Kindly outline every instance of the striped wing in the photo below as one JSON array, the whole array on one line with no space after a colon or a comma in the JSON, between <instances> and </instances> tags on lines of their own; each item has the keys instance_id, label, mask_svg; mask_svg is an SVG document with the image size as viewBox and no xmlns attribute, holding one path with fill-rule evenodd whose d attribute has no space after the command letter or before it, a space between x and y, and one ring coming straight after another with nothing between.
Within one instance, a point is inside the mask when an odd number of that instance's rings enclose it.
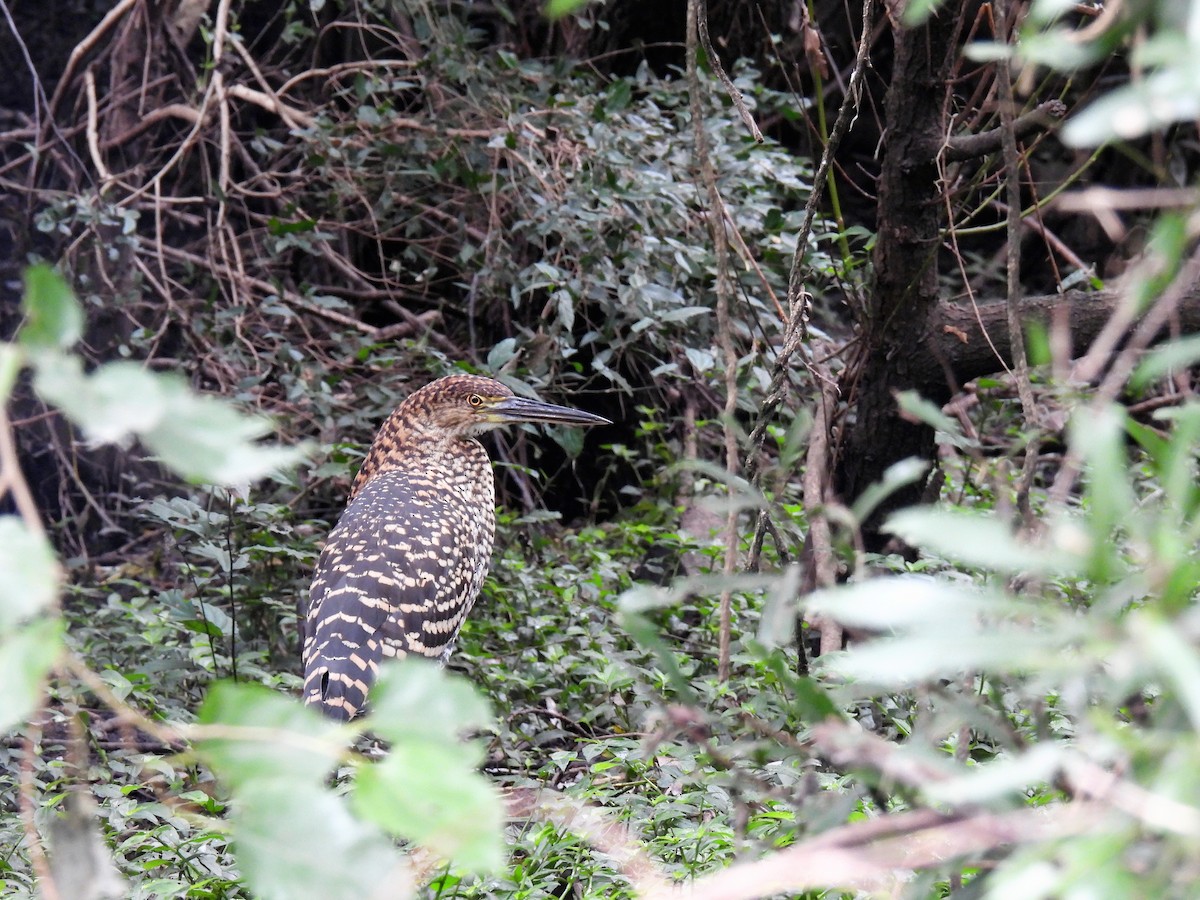
<instances>
[{"instance_id":1,"label":"striped wing","mask_svg":"<svg viewBox=\"0 0 1200 900\"><path fill-rule=\"evenodd\" d=\"M319 705L333 718L348 719L361 711L382 660L415 654L445 661L451 653L460 628L478 594L489 565L494 529L494 512L490 498L482 505L429 479L396 470L378 475L361 488L331 533L319 559L310 594L303 651L305 667L304 701Z\"/></svg>"}]
</instances>

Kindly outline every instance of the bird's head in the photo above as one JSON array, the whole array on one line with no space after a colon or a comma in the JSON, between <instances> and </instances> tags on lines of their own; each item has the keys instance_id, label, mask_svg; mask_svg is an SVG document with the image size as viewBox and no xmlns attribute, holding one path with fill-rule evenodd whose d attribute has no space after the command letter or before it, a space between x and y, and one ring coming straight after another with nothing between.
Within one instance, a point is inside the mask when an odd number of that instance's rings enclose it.
<instances>
[{"instance_id":1,"label":"bird's head","mask_svg":"<svg viewBox=\"0 0 1200 900\"><path fill-rule=\"evenodd\" d=\"M409 422L425 431L435 430L452 437L473 436L494 428L512 424L535 423L586 426L612 423L603 417L572 408L516 396L510 388L498 381L480 376L456 375L438 379L415 392L404 401L400 410Z\"/></svg>"}]
</instances>

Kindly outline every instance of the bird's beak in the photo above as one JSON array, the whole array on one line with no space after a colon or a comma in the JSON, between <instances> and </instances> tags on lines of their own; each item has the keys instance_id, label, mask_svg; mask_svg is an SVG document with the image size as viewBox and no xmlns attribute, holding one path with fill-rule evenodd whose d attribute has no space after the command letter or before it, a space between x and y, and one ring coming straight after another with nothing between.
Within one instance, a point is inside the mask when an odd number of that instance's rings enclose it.
<instances>
[{"instance_id":1,"label":"bird's beak","mask_svg":"<svg viewBox=\"0 0 1200 900\"><path fill-rule=\"evenodd\" d=\"M540 423L582 426L612 424L607 418L571 408L515 396L503 399L492 405L488 411L488 417L498 424Z\"/></svg>"}]
</instances>

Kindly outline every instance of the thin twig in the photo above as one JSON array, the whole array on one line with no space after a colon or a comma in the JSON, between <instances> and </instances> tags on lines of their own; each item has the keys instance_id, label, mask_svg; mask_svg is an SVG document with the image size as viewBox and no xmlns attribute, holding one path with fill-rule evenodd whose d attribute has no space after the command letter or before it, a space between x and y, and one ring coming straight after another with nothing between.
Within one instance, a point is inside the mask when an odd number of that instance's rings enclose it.
<instances>
[{"instance_id":1,"label":"thin twig","mask_svg":"<svg viewBox=\"0 0 1200 900\"><path fill-rule=\"evenodd\" d=\"M1001 110L1002 123L1000 127L983 132L949 137L945 142L944 159L949 162L963 161L980 157L999 150L1004 151L1006 136L1020 136L1031 132L1049 130L1066 114L1066 106L1062 101L1055 99L1040 104L1032 110L1014 118L1011 106L1007 115ZM1011 72L1008 77L1007 91L1001 83L1001 103L1006 102L1003 97L1012 95ZM1007 62L1002 61L997 65L1008 72ZM997 11L1000 12L1000 5L996 4ZM1000 76L1002 83L1005 76Z\"/></svg>"},{"instance_id":2,"label":"thin twig","mask_svg":"<svg viewBox=\"0 0 1200 900\"><path fill-rule=\"evenodd\" d=\"M91 157L101 182L100 193L104 193L112 181L112 175L105 164L101 153L98 136L98 128L97 99L94 72L89 68L85 73L85 90L87 101L87 110L86 139Z\"/></svg>"},{"instance_id":3,"label":"thin twig","mask_svg":"<svg viewBox=\"0 0 1200 900\"><path fill-rule=\"evenodd\" d=\"M1009 60L1003 59L997 62L997 80L1000 93L1001 143L1007 206L1006 229L1007 316L1014 376L1026 426L1035 429L1041 420L1033 395L1020 310L1021 292L1021 213L1020 162L1017 145L1017 128L1014 113L1015 104ZM1033 524L1029 506L1029 492L1038 461L1038 439L1033 435L1025 448L1022 477L1018 486L1017 504L1026 525ZM1016 25L1010 0L996 0L994 5L1003 35L1015 35Z\"/></svg>"},{"instance_id":4,"label":"thin twig","mask_svg":"<svg viewBox=\"0 0 1200 900\"><path fill-rule=\"evenodd\" d=\"M812 563L807 575L812 588L830 588L836 583L837 565L832 539L832 530L826 509L829 501L829 475L831 467L831 450L830 441L837 400L837 390L830 377L818 380L821 387L814 409L814 418L807 449L802 486L804 507L808 520L808 546ZM808 621L818 630L820 654L824 655L840 650L843 640L843 630L837 622L827 617L809 614ZM798 635L798 642L803 642L803 635Z\"/></svg>"},{"instance_id":5,"label":"thin twig","mask_svg":"<svg viewBox=\"0 0 1200 900\"><path fill-rule=\"evenodd\" d=\"M899 896L910 871L938 867L957 857L974 857L1010 846L1052 840L1109 829L1105 807L1095 803L1071 803L1052 808L1029 808L998 814L983 812L968 816L945 816L931 823L928 811L897 813L839 828L841 841L833 842L822 835L776 852L761 860L737 863L713 875L706 876L668 894L642 894L655 900L742 900L835 888ZM863 833L876 830L880 821L895 826L896 835L862 843L856 840Z\"/></svg>"},{"instance_id":6,"label":"thin twig","mask_svg":"<svg viewBox=\"0 0 1200 900\"><path fill-rule=\"evenodd\" d=\"M823 198L834 156L857 113L861 100L863 83L870 47L871 21L873 17L874 0L865 0L862 11L863 25L859 40L854 67L849 78L848 88L814 176L812 188L799 234L789 274L788 295L788 309L793 321L789 322L789 328L800 328L802 333L807 324L808 313L807 302L801 302L801 297L807 296L803 288L803 274L807 268L804 261L808 242L818 206Z\"/></svg>"},{"instance_id":7,"label":"thin twig","mask_svg":"<svg viewBox=\"0 0 1200 900\"><path fill-rule=\"evenodd\" d=\"M0 406L0 482L11 496L22 521L28 530L40 536L44 536L45 532L37 506L29 487L21 471L20 461L6 407Z\"/></svg>"},{"instance_id":8,"label":"thin twig","mask_svg":"<svg viewBox=\"0 0 1200 900\"><path fill-rule=\"evenodd\" d=\"M279 115L290 128L311 128L315 123L315 118L307 113L284 103L274 96L245 86L236 84L229 86L226 90L226 94L252 103L268 111ZM240 42L234 42L234 46L241 47Z\"/></svg>"},{"instance_id":9,"label":"thin twig","mask_svg":"<svg viewBox=\"0 0 1200 900\"><path fill-rule=\"evenodd\" d=\"M708 195L709 205L708 219L716 263L716 303L717 335L725 368L725 400L722 420L725 451L725 467L732 478L740 469L737 441L734 429L737 400L737 354L733 344L730 300L733 293L726 219L704 127L702 101L697 59L700 40L707 30L705 0L689 0L687 15L687 70L696 156L700 178ZM718 655L718 680L725 681L729 678L732 635L732 592L726 588L721 594L719 604ZM728 579L736 569L738 541L736 504L730 504L722 537L725 545L723 572ZM709 49L711 63L715 58Z\"/></svg>"},{"instance_id":10,"label":"thin twig","mask_svg":"<svg viewBox=\"0 0 1200 900\"><path fill-rule=\"evenodd\" d=\"M41 726L35 722L27 726L22 741L22 757L19 767L19 793L18 798L23 832L31 867L37 881L38 891L42 900L59 900L60 894L36 823L37 801L36 791L37 787L34 771L34 761L37 757L36 748L41 736Z\"/></svg>"},{"instance_id":11,"label":"thin twig","mask_svg":"<svg viewBox=\"0 0 1200 900\"><path fill-rule=\"evenodd\" d=\"M240 85L231 86L230 92L279 115L290 128L311 128L315 121L314 117L282 101L277 92L273 90L254 59L240 40L230 42L234 49L243 60L262 89L261 93Z\"/></svg>"},{"instance_id":12,"label":"thin twig","mask_svg":"<svg viewBox=\"0 0 1200 900\"><path fill-rule=\"evenodd\" d=\"M112 28L132 9L137 5L138 0L120 0L102 19L89 34L72 49L49 103L49 119L53 117L63 96L74 77L75 69L79 63L99 42L102 37Z\"/></svg>"},{"instance_id":13,"label":"thin twig","mask_svg":"<svg viewBox=\"0 0 1200 900\"><path fill-rule=\"evenodd\" d=\"M708 29L706 0L699 0L700 6L697 11L696 20L699 42L704 49L710 65L737 109L744 123L758 144L764 143L764 138L740 91L734 84L725 71L711 41ZM688 44L689 52L692 44L691 35L689 31Z\"/></svg>"}]
</instances>

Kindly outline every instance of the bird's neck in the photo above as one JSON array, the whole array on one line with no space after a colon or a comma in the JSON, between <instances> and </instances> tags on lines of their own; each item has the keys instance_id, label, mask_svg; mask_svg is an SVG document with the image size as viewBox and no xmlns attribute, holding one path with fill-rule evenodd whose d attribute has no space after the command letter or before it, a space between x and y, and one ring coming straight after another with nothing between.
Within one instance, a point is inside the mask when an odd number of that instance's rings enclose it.
<instances>
[{"instance_id":1,"label":"bird's neck","mask_svg":"<svg viewBox=\"0 0 1200 900\"><path fill-rule=\"evenodd\" d=\"M467 436L449 436L415 430L408 431L401 436L384 427L377 436L353 482L350 499L372 478L392 470L400 470L437 478L439 473L455 474L475 469L490 469L490 460L485 449L477 439Z\"/></svg>"}]
</instances>

